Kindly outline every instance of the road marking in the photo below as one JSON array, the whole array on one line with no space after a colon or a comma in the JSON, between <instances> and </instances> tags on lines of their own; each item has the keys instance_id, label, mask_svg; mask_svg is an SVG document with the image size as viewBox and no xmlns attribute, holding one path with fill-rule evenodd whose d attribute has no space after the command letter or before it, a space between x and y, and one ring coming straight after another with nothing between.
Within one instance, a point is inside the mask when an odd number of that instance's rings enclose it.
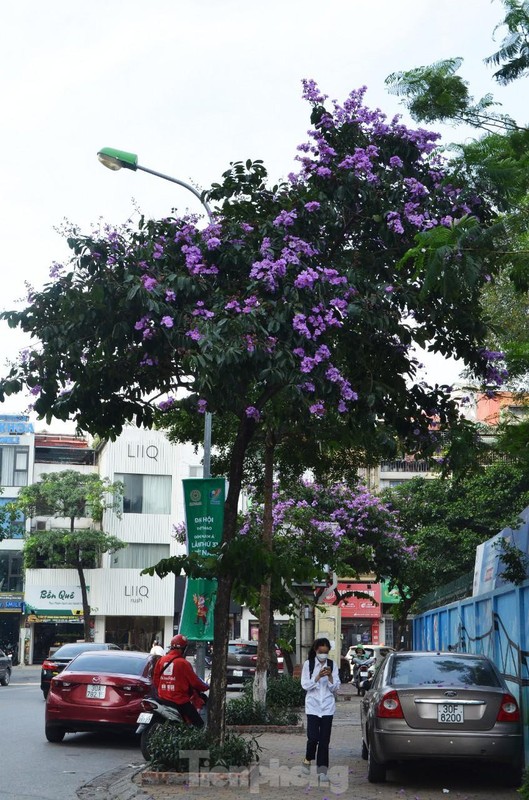
<instances>
[{"instance_id":1,"label":"road marking","mask_svg":"<svg viewBox=\"0 0 529 800\"><path fill-rule=\"evenodd\" d=\"M9 685L12 687L15 686L40 686L40 682L25 682L19 683L11 681Z\"/></svg>"}]
</instances>

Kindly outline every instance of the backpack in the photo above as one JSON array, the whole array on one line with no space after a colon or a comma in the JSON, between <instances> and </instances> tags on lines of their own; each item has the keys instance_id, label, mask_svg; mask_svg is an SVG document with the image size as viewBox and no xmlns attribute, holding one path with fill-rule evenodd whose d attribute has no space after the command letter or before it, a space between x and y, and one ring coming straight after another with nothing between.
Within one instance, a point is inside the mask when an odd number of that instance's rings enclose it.
<instances>
[{"instance_id":1,"label":"backpack","mask_svg":"<svg viewBox=\"0 0 529 800\"><path fill-rule=\"evenodd\" d=\"M308 660L309 662L309 677L313 677L312 676L314 669L316 660L314 656L310 656ZM334 666L333 662L331 659L327 659L327 666L329 666L332 672Z\"/></svg>"}]
</instances>

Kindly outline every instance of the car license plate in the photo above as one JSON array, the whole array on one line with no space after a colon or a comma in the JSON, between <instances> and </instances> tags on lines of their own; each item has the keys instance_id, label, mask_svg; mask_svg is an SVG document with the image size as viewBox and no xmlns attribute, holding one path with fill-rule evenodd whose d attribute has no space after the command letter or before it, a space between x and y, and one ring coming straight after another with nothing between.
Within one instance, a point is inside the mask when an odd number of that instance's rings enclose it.
<instances>
[{"instance_id":1,"label":"car license plate","mask_svg":"<svg viewBox=\"0 0 529 800\"><path fill-rule=\"evenodd\" d=\"M464 708L462 704L442 703L437 706L437 717L439 723L460 724L464 723Z\"/></svg>"},{"instance_id":2,"label":"car license plate","mask_svg":"<svg viewBox=\"0 0 529 800\"><path fill-rule=\"evenodd\" d=\"M243 675L243 670L235 669L233 671L233 675L236 677L242 677Z\"/></svg>"},{"instance_id":3,"label":"car license plate","mask_svg":"<svg viewBox=\"0 0 529 800\"><path fill-rule=\"evenodd\" d=\"M87 685L86 690L86 697L96 699L104 699L106 692L106 687L98 685Z\"/></svg>"},{"instance_id":4,"label":"car license plate","mask_svg":"<svg viewBox=\"0 0 529 800\"><path fill-rule=\"evenodd\" d=\"M137 724L147 724L151 722L153 715L152 713L145 712L141 712L143 713L140 713L137 720Z\"/></svg>"}]
</instances>

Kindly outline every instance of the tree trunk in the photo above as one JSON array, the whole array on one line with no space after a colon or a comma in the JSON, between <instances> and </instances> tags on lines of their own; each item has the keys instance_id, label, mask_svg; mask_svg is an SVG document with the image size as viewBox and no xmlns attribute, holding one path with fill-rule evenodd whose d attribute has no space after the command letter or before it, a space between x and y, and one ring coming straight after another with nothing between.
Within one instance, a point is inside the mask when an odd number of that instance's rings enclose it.
<instances>
[{"instance_id":1,"label":"tree trunk","mask_svg":"<svg viewBox=\"0 0 529 800\"><path fill-rule=\"evenodd\" d=\"M229 612L233 577L221 569L218 580L214 617L214 642L208 710L208 728L215 742L222 744L225 736L226 683L226 670L229 634ZM244 460L248 445L252 438L255 430L255 422L250 419L245 419L240 424L230 459L229 486L225 507L222 544L228 544L236 535L238 506L242 483Z\"/></svg>"},{"instance_id":2,"label":"tree trunk","mask_svg":"<svg viewBox=\"0 0 529 800\"><path fill-rule=\"evenodd\" d=\"M272 611L271 606L271 576L261 585L259 609L259 635L257 653L257 660L253 686L253 700L266 705L267 677L270 663L269 658L270 621ZM273 480L275 445L272 435L268 435L265 447L264 482L264 502L262 540L265 549L271 553L273 545Z\"/></svg>"},{"instance_id":3,"label":"tree trunk","mask_svg":"<svg viewBox=\"0 0 529 800\"><path fill-rule=\"evenodd\" d=\"M88 600L87 590L83 567L79 559L77 566L81 590L83 610L84 632L84 640L87 642L91 641L90 618L91 609Z\"/></svg>"},{"instance_id":4,"label":"tree trunk","mask_svg":"<svg viewBox=\"0 0 529 800\"><path fill-rule=\"evenodd\" d=\"M91 609L89 604L86 583L82 562L82 553L80 550L79 552L77 564L77 568L81 590L83 613L83 618L84 638L85 642L91 641L90 622L90 617ZM70 531L73 535L75 528L75 517L70 517Z\"/></svg>"},{"instance_id":5,"label":"tree trunk","mask_svg":"<svg viewBox=\"0 0 529 800\"><path fill-rule=\"evenodd\" d=\"M268 641L269 663L269 676L276 678L279 676L278 661L276 650L276 639L274 627L274 610L271 606L270 611L269 638Z\"/></svg>"},{"instance_id":6,"label":"tree trunk","mask_svg":"<svg viewBox=\"0 0 529 800\"><path fill-rule=\"evenodd\" d=\"M401 600L396 608L397 613L396 617L397 627L397 632L395 646L397 650L404 649L406 642L406 636L408 621L408 616L411 608L415 600L408 598L402 599L404 596L401 592Z\"/></svg>"}]
</instances>

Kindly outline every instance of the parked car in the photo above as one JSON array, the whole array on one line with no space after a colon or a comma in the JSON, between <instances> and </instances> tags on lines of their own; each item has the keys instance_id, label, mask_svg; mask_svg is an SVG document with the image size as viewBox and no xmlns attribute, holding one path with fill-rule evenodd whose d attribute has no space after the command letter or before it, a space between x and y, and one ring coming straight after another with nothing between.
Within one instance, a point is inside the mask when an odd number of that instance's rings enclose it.
<instances>
[{"instance_id":1,"label":"parked car","mask_svg":"<svg viewBox=\"0 0 529 800\"><path fill-rule=\"evenodd\" d=\"M116 644L88 642L79 642L62 645L60 648L50 648L50 654L46 660L42 663L40 687L46 700L48 693L51 681L53 677L61 673L68 664L80 653L89 650L121 650Z\"/></svg>"},{"instance_id":2,"label":"parked car","mask_svg":"<svg viewBox=\"0 0 529 800\"><path fill-rule=\"evenodd\" d=\"M12 670L11 658L2 650L0 650L0 685L5 686L9 684L11 676L11 668Z\"/></svg>"},{"instance_id":3,"label":"parked car","mask_svg":"<svg viewBox=\"0 0 529 800\"><path fill-rule=\"evenodd\" d=\"M156 659L149 654L135 651L122 651L118 649L97 650L92 649L78 654L64 670L52 679L46 704L45 735L49 742L60 743L67 732L92 731L110 731L132 733L136 732L138 715L142 711L141 702L151 691L153 669Z\"/></svg>"},{"instance_id":4,"label":"parked car","mask_svg":"<svg viewBox=\"0 0 529 800\"><path fill-rule=\"evenodd\" d=\"M377 667L384 659L388 654L396 650L392 647L381 645L361 645L357 644L350 647L345 655L345 659L349 662L351 680L353 676L353 660L356 650L359 646L362 647L366 655L366 660L375 657L375 667Z\"/></svg>"},{"instance_id":5,"label":"parked car","mask_svg":"<svg viewBox=\"0 0 529 800\"><path fill-rule=\"evenodd\" d=\"M253 678L255 672L257 659L257 641L233 640L228 643L227 672L227 683L230 685L241 685L248 680ZM284 660L280 650L276 647L276 653L278 664L278 671L282 674L284 666Z\"/></svg>"},{"instance_id":6,"label":"parked car","mask_svg":"<svg viewBox=\"0 0 529 800\"><path fill-rule=\"evenodd\" d=\"M522 759L522 738L520 714L516 699L510 693L503 678L493 663L485 656L456 653L410 652L396 652L390 654L379 668L361 703L362 757L368 761L368 780L373 783L385 782L387 768L394 763L403 760L434 759L476 760L501 763L507 767L503 772L509 785L518 785L521 779Z\"/></svg>"}]
</instances>

